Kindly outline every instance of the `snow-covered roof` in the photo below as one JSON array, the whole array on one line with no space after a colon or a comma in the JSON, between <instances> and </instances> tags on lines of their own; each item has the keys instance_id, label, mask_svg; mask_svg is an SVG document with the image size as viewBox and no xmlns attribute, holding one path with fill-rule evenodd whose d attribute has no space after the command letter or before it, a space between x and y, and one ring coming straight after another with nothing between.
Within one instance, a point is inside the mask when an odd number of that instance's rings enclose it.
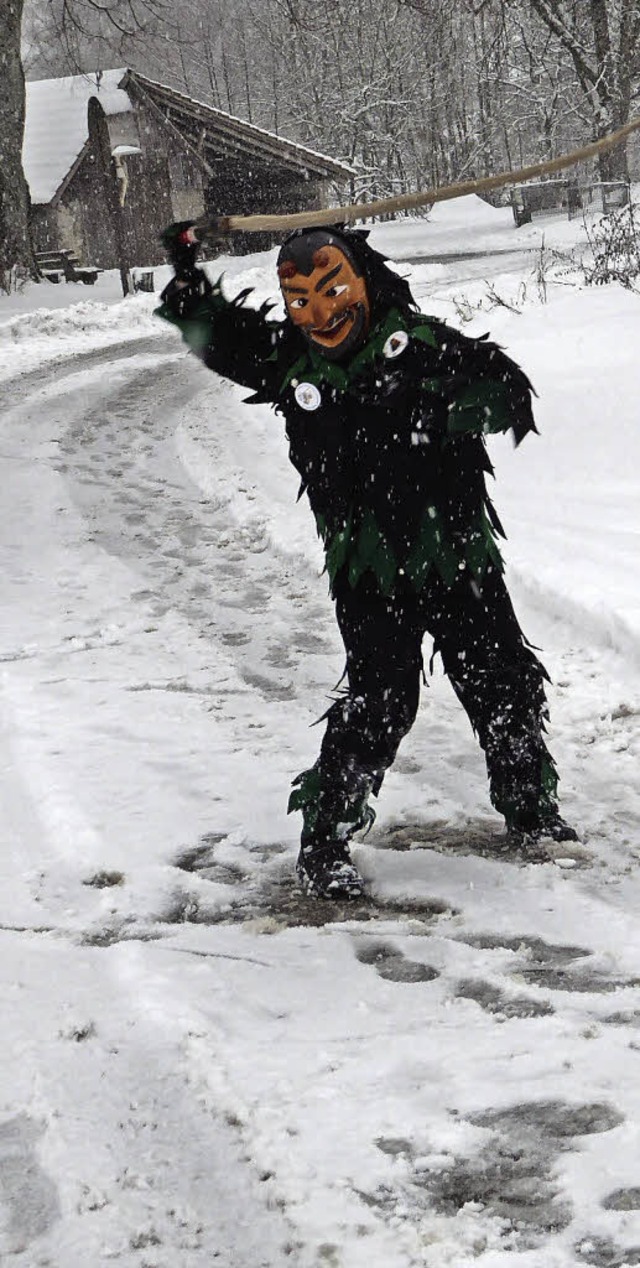
<instances>
[{"instance_id":1,"label":"snow-covered roof","mask_svg":"<svg viewBox=\"0 0 640 1268\"><path fill-rule=\"evenodd\" d=\"M107 115L130 111L132 107L129 95L117 87L127 71L122 69L30 82L26 83L26 114L23 156L25 173L34 205L50 202L88 140L88 100L96 95Z\"/></svg>"},{"instance_id":2,"label":"snow-covered roof","mask_svg":"<svg viewBox=\"0 0 640 1268\"><path fill-rule=\"evenodd\" d=\"M164 99L175 109L179 110L182 104L187 111L197 111L210 122L212 134L254 151L256 155L287 156L295 161L302 168L309 168L321 176L345 180L354 171L349 165L300 143L256 125L144 76L137 72L128 71L125 86L136 85L152 92L157 103Z\"/></svg>"}]
</instances>

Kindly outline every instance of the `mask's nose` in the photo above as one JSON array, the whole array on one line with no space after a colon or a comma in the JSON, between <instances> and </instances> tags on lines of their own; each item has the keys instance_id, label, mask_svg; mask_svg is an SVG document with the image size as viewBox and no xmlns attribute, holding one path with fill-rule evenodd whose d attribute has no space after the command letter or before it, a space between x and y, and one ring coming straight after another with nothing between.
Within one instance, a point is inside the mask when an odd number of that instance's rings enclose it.
<instances>
[{"instance_id":1,"label":"mask's nose","mask_svg":"<svg viewBox=\"0 0 640 1268\"><path fill-rule=\"evenodd\" d=\"M323 329L337 310L337 304L333 301L326 297L320 295L311 297L307 310L308 316L307 320L305 324L313 329Z\"/></svg>"}]
</instances>

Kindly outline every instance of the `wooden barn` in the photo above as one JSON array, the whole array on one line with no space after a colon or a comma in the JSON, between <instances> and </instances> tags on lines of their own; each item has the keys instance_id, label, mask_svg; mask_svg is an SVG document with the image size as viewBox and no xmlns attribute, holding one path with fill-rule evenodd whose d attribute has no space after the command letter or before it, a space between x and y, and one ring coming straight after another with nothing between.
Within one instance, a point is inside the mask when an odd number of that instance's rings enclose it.
<instances>
[{"instance_id":1,"label":"wooden barn","mask_svg":"<svg viewBox=\"0 0 640 1268\"><path fill-rule=\"evenodd\" d=\"M333 190L339 197L347 191L351 170L347 165L269 132L125 69L27 83L24 166L31 193L34 246L38 253L63 250L73 253L81 263L103 269L119 268L124 274L133 267L151 267L165 258L157 238L162 228L174 220L200 217L203 213L234 214L304 210L327 205ZM272 242L263 235L233 235L230 245L236 252L260 250Z\"/></svg>"}]
</instances>

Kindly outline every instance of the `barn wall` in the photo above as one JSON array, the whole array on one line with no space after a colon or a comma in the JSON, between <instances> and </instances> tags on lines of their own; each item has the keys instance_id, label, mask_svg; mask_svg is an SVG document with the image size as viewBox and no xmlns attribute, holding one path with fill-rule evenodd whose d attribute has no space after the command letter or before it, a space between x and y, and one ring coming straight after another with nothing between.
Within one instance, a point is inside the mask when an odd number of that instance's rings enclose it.
<instances>
[{"instance_id":1,"label":"barn wall","mask_svg":"<svg viewBox=\"0 0 640 1268\"><path fill-rule=\"evenodd\" d=\"M129 181L125 204L120 213L122 221L129 266L149 266L161 262L165 257L159 242L159 236L162 229L175 218L173 212L167 158L159 149L154 148L151 152L147 150L141 155L126 159Z\"/></svg>"},{"instance_id":2,"label":"barn wall","mask_svg":"<svg viewBox=\"0 0 640 1268\"><path fill-rule=\"evenodd\" d=\"M32 207L31 225L35 251L67 249L75 253L82 264L105 268L113 267L114 244L108 220L98 212L99 202L95 195L95 171L85 160L57 204Z\"/></svg>"},{"instance_id":3,"label":"barn wall","mask_svg":"<svg viewBox=\"0 0 640 1268\"><path fill-rule=\"evenodd\" d=\"M171 197L173 217L175 221L200 219L203 215L205 210L203 190L174 190Z\"/></svg>"},{"instance_id":4,"label":"barn wall","mask_svg":"<svg viewBox=\"0 0 640 1268\"><path fill-rule=\"evenodd\" d=\"M58 245L73 247L82 264L104 269L113 268L117 265L115 237L111 220L108 212L105 177L100 165L97 152L93 150L86 157L62 197L58 217L60 240Z\"/></svg>"},{"instance_id":5,"label":"barn wall","mask_svg":"<svg viewBox=\"0 0 640 1268\"><path fill-rule=\"evenodd\" d=\"M35 251L43 251L60 246L58 234L58 222L56 210L49 205L33 205L31 209L31 217L30 222L33 241Z\"/></svg>"},{"instance_id":6,"label":"barn wall","mask_svg":"<svg viewBox=\"0 0 640 1268\"><path fill-rule=\"evenodd\" d=\"M204 210L202 167L186 152L180 149L179 142L171 137L142 103L134 103L142 154L127 157L123 160L128 176L128 185L124 207L115 209L120 221L127 266L146 267L164 262L165 256L159 241L160 233L166 225L176 220L199 218Z\"/></svg>"},{"instance_id":7,"label":"barn wall","mask_svg":"<svg viewBox=\"0 0 640 1268\"><path fill-rule=\"evenodd\" d=\"M172 144L170 138L165 138L169 140L168 157L168 168L172 213L172 220L198 219L204 214L205 208L203 167L187 152L179 152L176 142Z\"/></svg>"},{"instance_id":8,"label":"barn wall","mask_svg":"<svg viewBox=\"0 0 640 1268\"><path fill-rule=\"evenodd\" d=\"M133 266L152 266L165 258L157 238L162 228L173 219L166 147L156 127L137 109L135 121L131 115L106 117L97 101L92 100L89 107L90 137L92 143L93 165L90 175L85 163L71 183L65 197L66 203L84 208L83 231L86 252L92 256L88 262L102 268L120 268L125 272ZM120 201L122 187L112 155L112 149L121 144L140 144L141 153L124 156L118 161L126 169L127 185L124 206ZM135 137L130 130L135 122Z\"/></svg>"}]
</instances>

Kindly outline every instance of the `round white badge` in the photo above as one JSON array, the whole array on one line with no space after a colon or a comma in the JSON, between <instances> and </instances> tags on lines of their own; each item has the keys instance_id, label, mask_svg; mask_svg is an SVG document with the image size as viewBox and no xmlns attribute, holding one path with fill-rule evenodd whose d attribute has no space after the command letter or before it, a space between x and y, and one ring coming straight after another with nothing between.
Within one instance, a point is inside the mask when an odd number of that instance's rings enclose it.
<instances>
[{"instance_id":1,"label":"round white badge","mask_svg":"<svg viewBox=\"0 0 640 1268\"><path fill-rule=\"evenodd\" d=\"M297 404L303 409L307 411L314 411L318 409L322 402L321 393L316 385L306 382L302 382L297 385L294 393Z\"/></svg>"},{"instance_id":2,"label":"round white badge","mask_svg":"<svg viewBox=\"0 0 640 1268\"><path fill-rule=\"evenodd\" d=\"M409 336L407 332L403 330L398 330L390 335L383 346L383 354L386 359L393 359L401 355L406 348L409 342Z\"/></svg>"}]
</instances>

